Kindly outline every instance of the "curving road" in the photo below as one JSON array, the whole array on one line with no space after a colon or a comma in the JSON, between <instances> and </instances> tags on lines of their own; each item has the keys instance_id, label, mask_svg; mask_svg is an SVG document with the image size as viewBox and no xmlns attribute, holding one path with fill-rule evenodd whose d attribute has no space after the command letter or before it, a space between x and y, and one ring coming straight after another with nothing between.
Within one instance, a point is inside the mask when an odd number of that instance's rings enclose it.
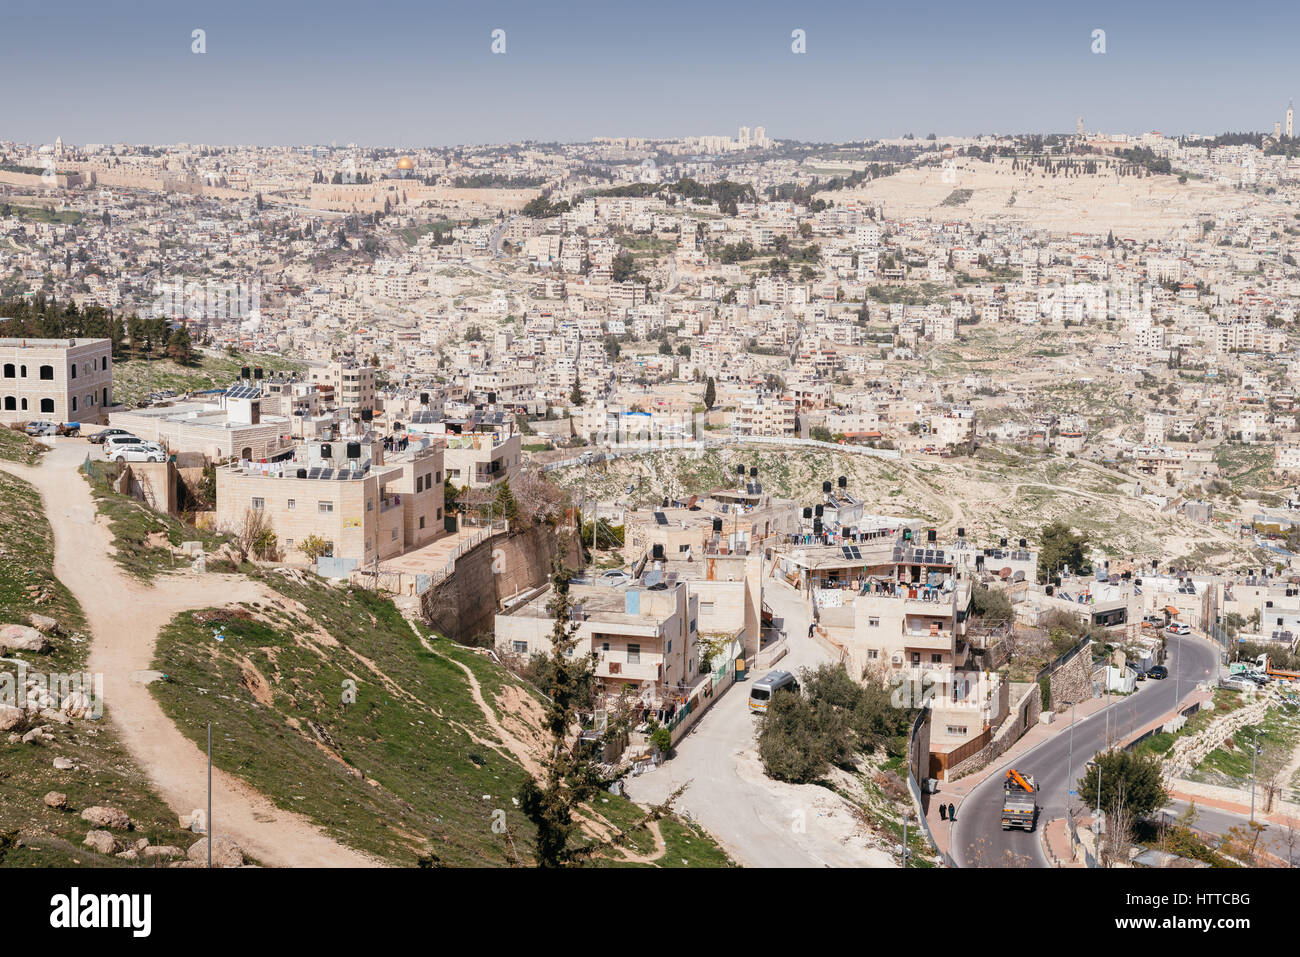
<instances>
[{"instance_id":1,"label":"curving road","mask_svg":"<svg viewBox=\"0 0 1300 957\"><path fill-rule=\"evenodd\" d=\"M1068 713L1061 716L1067 725L1043 743L1011 761L1005 761L964 799L958 810L952 851L959 866L975 866L976 847L984 861L1003 862L1007 853L1029 859L1030 866L1049 867L1040 845L1039 830L1047 821L1064 817L1067 780L1078 781L1085 763L1109 743L1171 713L1179 695L1185 697L1198 682L1217 679L1218 653L1214 645L1201 638L1168 636L1169 678L1141 682L1133 695L1116 698L1113 704L1085 719L1077 720L1071 733ZM1001 830L1001 791L1006 768L1014 764L1021 772L1035 776L1039 790L1039 819L1034 832Z\"/></svg>"}]
</instances>

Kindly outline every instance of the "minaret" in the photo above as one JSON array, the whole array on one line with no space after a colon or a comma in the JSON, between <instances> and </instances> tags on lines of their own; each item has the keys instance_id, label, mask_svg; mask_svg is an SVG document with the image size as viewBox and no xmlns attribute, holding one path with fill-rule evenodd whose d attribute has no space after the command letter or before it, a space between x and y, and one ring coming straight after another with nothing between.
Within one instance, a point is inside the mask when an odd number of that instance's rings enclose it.
<instances>
[{"instance_id":1,"label":"minaret","mask_svg":"<svg viewBox=\"0 0 1300 957\"><path fill-rule=\"evenodd\" d=\"M1293 137L1294 123L1294 116L1293 101L1289 101L1288 108L1286 112L1285 123L1285 135L1289 138Z\"/></svg>"}]
</instances>

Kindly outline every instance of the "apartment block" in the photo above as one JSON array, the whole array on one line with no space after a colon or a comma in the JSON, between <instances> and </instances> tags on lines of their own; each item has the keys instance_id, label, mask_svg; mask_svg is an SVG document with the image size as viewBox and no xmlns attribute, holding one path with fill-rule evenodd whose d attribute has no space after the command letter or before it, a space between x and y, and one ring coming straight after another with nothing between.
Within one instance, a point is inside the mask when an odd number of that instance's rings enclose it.
<instances>
[{"instance_id":1,"label":"apartment block","mask_svg":"<svg viewBox=\"0 0 1300 957\"><path fill-rule=\"evenodd\" d=\"M0 421L9 422L39 419L61 422L103 423L106 408L113 405L113 375L110 339L38 339L0 338Z\"/></svg>"}]
</instances>

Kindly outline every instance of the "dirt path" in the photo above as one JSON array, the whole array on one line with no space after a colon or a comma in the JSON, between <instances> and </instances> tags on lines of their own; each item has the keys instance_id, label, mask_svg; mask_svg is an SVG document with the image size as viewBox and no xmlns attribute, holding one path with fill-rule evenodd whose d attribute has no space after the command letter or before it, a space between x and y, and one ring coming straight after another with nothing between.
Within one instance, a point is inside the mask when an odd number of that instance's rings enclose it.
<instances>
[{"instance_id":1,"label":"dirt path","mask_svg":"<svg viewBox=\"0 0 1300 957\"><path fill-rule=\"evenodd\" d=\"M269 599L263 587L241 576L185 573L163 577L153 586L136 581L118 567L113 558L112 536L106 521L100 520L88 485L77 469L91 446L80 440L63 440L34 468L0 462L1 468L33 484L41 494L54 536L54 572L82 605L92 636L88 669L103 674L106 711L135 762L146 772L159 795L180 816L206 806L207 756L168 719L146 685L131 675L151 668L157 634L175 615L185 610ZM213 833L231 838L256 860L270 866L343 867L380 866L376 861L329 838L304 817L280 809L240 779L213 768Z\"/></svg>"}]
</instances>

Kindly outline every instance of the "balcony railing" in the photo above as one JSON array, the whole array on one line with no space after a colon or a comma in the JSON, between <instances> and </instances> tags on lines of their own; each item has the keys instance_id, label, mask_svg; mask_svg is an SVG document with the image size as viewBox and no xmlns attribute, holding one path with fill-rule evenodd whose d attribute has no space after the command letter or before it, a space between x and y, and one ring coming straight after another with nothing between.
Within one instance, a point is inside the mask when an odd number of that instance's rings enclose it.
<instances>
[{"instance_id":1,"label":"balcony railing","mask_svg":"<svg viewBox=\"0 0 1300 957\"><path fill-rule=\"evenodd\" d=\"M615 653L598 653L595 673L597 677L647 681L659 681L662 677L662 662L656 657L652 659L646 655L641 656L643 660L629 661L627 655Z\"/></svg>"}]
</instances>

